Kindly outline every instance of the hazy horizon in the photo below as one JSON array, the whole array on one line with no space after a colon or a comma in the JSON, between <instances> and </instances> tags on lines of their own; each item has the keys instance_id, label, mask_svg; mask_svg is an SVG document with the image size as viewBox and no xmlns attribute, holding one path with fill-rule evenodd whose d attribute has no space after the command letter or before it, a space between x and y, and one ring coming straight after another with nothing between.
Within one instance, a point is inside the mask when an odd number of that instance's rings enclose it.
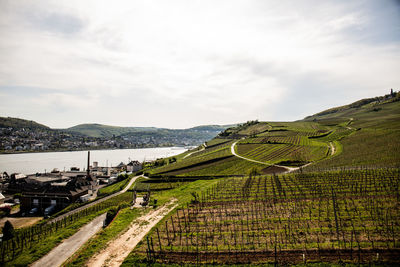
<instances>
[{"instance_id":1,"label":"hazy horizon","mask_svg":"<svg viewBox=\"0 0 400 267\"><path fill-rule=\"evenodd\" d=\"M260 1L112 1L52 1L2 0L0 4L0 91L0 116L33 120L53 128L66 128L87 122L126 127L151 127L183 129L201 125L226 125L257 119L261 121L295 121L332 107L345 105L360 99L388 94L391 88L398 92L400 81L400 3L394 0L374 1Z\"/></svg>"}]
</instances>

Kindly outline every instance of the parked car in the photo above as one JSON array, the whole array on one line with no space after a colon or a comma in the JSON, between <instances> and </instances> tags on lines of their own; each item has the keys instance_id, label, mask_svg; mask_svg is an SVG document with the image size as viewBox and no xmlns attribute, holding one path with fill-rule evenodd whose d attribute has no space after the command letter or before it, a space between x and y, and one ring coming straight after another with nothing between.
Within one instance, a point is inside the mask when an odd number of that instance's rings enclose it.
<instances>
[{"instance_id":1,"label":"parked car","mask_svg":"<svg viewBox=\"0 0 400 267\"><path fill-rule=\"evenodd\" d=\"M54 213L55 209L56 209L56 205L52 205L48 207L44 210L44 216L47 217Z\"/></svg>"},{"instance_id":2,"label":"parked car","mask_svg":"<svg viewBox=\"0 0 400 267\"><path fill-rule=\"evenodd\" d=\"M39 208L35 207L33 208L29 211L29 215L31 216L37 214L39 210L37 209Z\"/></svg>"}]
</instances>

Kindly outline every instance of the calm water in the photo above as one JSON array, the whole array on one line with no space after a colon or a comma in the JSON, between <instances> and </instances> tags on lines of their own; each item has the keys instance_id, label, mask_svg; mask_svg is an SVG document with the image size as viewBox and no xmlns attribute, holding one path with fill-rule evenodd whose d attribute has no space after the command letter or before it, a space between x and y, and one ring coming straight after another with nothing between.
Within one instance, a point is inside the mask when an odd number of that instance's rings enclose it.
<instances>
[{"instance_id":1,"label":"calm water","mask_svg":"<svg viewBox=\"0 0 400 267\"><path fill-rule=\"evenodd\" d=\"M4 154L0 155L0 169L1 173L5 171L9 174L14 173L32 174L38 172L50 171L54 168L58 168L60 170L68 170L73 166L81 169L86 168L87 162L87 151L74 151L72 152L58 152L36 153L10 154ZM141 161L146 160L153 160L158 158L176 155L188 150L182 147L167 147L165 148L126 149L114 150L95 150L90 152L90 164L92 165L93 161L97 161L100 166L116 166L121 162L128 163L129 159Z\"/></svg>"}]
</instances>

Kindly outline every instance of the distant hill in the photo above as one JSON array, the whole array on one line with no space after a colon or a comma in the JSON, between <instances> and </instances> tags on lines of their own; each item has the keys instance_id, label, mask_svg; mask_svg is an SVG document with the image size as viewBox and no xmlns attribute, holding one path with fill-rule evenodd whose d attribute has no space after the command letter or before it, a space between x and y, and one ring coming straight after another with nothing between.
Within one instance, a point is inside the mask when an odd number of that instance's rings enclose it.
<instances>
[{"instance_id":1,"label":"distant hill","mask_svg":"<svg viewBox=\"0 0 400 267\"><path fill-rule=\"evenodd\" d=\"M209 138L213 138L220 132L224 130L230 126L211 125L199 126L191 128L185 129L171 129L151 127L125 127L113 126L98 124L81 124L70 128L64 129L62 131L76 133L84 135L91 137L104 137L109 138L115 136L123 136L142 135L144 134L150 136L156 135L159 136L164 136L170 134L177 135L181 134L188 135L192 134L198 137L205 134Z\"/></svg>"},{"instance_id":2,"label":"distant hill","mask_svg":"<svg viewBox=\"0 0 400 267\"><path fill-rule=\"evenodd\" d=\"M126 133L142 131L149 131L149 132L158 130L156 129L158 128L150 127L125 127L113 126L98 124L81 124L65 129L63 129L63 131L76 133L92 137L107 137L118 136Z\"/></svg>"},{"instance_id":3,"label":"distant hill","mask_svg":"<svg viewBox=\"0 0 400 267\"><path fill-rule=\"evenodd\" d=\"M33 151L54 151L96 149L134 148L176 146L193 146L201 144L208 140L213 138L230 126L208 125L199 126L187 129L170 129L150 127L124 127L96 124L82 124L66 129L52 129L44 125L31 121L15 118L6 118L0 117L0 153L32 152Z\"/></svg>"},{"instance_id":4,"label":"distant hill","mask_svg":"<svg viewBox=\"0 0 400 267\"><path fill-rule=\"evenodd\" d=\"M44 125L38 123L34 121L16 118L6 117L0 117L0 128L6 128L10 127L18 129L22 129L22 128L34 130L35 129L47 130L51 130L50 128Z\"/></svg>"}]
</instances>

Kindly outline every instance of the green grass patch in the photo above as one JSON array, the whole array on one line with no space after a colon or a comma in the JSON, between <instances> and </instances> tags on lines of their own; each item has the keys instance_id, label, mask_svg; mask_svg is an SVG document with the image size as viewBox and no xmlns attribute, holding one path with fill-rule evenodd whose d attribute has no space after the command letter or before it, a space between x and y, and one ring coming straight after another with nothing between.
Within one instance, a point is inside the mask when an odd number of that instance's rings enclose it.
<instances>
[{"instance_id":1,"label":"green grass patch","mask_svg":"<svg viewBox=\"0 0 400 267\"><path fill-rule=\"evenodd\" d=\"M94 236L72 256L65 264L65 266L83 266L87 260L101 250L106 247L107 243L126 230L132 222L146 211L139 209L131 209L128 207L120 210L117 216L112 223L103 229Z\"/></svg>"},{"instance_id":2,"label":"green grass patch","mask_svg":"<svg viewBox=\"0 0 400 267\"><path fill-rule=\"evenodd\" d=\"M127 178L123 180L107 186L100 189L98 193L98 197L102 197L103 196L112 194L122 190L129 182L132 177L132 175Z\"/></svg>"}]
</instances>

